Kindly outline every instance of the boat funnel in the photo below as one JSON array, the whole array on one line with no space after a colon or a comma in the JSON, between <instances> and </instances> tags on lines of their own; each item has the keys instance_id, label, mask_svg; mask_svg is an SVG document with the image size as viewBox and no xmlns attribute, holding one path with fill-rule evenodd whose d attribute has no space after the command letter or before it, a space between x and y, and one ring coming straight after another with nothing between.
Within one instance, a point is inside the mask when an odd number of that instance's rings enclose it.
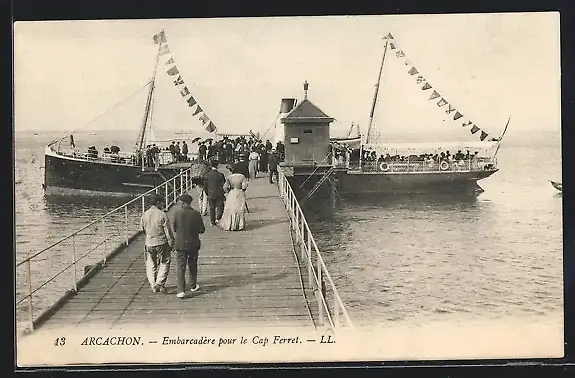
<instances>
[{"instance_id":1,"label":"boat funnel","mask_svg":"<svg viewBox=\"0 0 575 378\"><path fill-rule=\"evenodd\" d=\"M281 100L280 113L287 113L291 111L296 105L296 101L298 100L291 98L285 98Z\"/></svg>"}]
</instances>

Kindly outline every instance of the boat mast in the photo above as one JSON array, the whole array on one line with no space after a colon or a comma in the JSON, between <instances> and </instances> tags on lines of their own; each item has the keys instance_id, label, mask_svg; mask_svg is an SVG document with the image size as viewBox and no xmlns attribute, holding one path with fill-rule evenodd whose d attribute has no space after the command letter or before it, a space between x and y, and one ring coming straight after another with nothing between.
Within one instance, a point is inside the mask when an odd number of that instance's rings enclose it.
<instances>
[{"instance_id":1,"label":"boat mast","mask_svg":"<svg viewBox=\"0 0 575 378\"><path fill-rule=\"evenodd\" d=\"M138 137L135 148L135 152L139 151L143 148L144 144L146 131L148 124L148 120L152 101L153 93L155 87L155 83L156 75L162 44L163 43L159 43L158 51L154 68L152 78L150 82L150 88L147 99L145 107L144 115L141 128Z\"/></svg>"},{"instance_id":2,"label":"boat mast","mask_svg":"<svg viewBox=\"0 0 575 378\"><path fill-rule=\"evenodd\" d=\"M383 68L387 50L389 42L389 39L386 39L386 42L382 59L379 71L378 78L375 88L373 100L371 109L366 139L366 143L368 143L370 138L375 109L378 97L379 88L382 75Z\"/></svg>"}]
</instances>

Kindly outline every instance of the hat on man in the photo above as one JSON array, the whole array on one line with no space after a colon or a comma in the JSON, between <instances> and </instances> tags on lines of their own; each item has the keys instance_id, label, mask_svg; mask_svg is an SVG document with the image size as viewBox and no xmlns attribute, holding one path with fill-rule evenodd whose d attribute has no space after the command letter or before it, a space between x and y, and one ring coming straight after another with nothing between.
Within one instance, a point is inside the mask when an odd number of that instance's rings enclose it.
<instances>
[{"instance_id":1,"label":"hat on man","mask_svg":"<svg viewBox=\"0 0 575 378\"><path fill-rule=\"evenodd\" d=\"M189 194L185 193L179 197L180 201L185 202L183 203L190 204L192 202L192 198Z\"/></svg>"},{"instance_id":2,"label":"hat on man","mask_svg":"<svg viewBox=\"0 0 575 378\"><path fill-rule=\"evenodd\" d=\"M154 193L150 196L150 197L149 201L151 205L158 205L163 199L163 197L158 194Z\"/></svg>"}]
</instances>

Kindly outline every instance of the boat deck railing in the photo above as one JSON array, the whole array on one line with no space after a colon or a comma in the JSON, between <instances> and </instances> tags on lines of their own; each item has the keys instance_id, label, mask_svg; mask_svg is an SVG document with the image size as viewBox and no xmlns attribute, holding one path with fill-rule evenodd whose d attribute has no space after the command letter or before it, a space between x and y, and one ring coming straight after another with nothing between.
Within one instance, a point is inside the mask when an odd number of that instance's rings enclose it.
<instances>
[{"instance_id":1,"label":"boat deck railing","mask_svg":"<svg viewBox=\"0 0 575 378\"><path fill-rule=\"evenodd\" d=\"M469 172L480 171L497 168L497 158L477 158L475 159L469 159L454 161L445 161L440 162L430 161L392 161L388 162L382 161L365 161L360 163L357 161L348 161L338 160L334 161L335 167L343 168L347 168L349 172L354 173L359 172L382 173L431 173L440 172L444 173L457 172Z\"/></svg>"},{"instance_id":2,"label":"boat deck railing","mask_svg":"<svg viewBox=\"0 0 575 378\"><path fill-rule=\"evenodd\" d=\"M122 250L137 236L141 233L140 219L147 206L146 201L150 194L155 193L164 197L166 209L175 203L179 195L192 188L190 169L187 169L156 187L103 215L91 222L39 251L33 252L16 264L16 280L25 284L17 287L16 298L17 325L24 332L32 331L38 322L44 319L69 295L76 293L95 272L105 265L110 258ZM54 304L54 298L62 297ZM65 292L65 297L60 295Z\"/></svg>"},{"instance_id":3,"label":"boat deck railing","mask_svg":"<svg viewBox=\"0 0 575 378\"><path fill-rule=\"evenodd\" d=\"M320 326L326 326L333 330L342 327L354 328L353 324L325 263L310 229L299 203L287 178L281 169L279 171L279 188L280 196L284 203L290 222L291 229L295 239L295 244L300 250L295 252L299 254L298 259L303 266L307 271L308 279L308 283L313 290L315 294L318 307L318 320Z\"/></svg>"}]
</instances>

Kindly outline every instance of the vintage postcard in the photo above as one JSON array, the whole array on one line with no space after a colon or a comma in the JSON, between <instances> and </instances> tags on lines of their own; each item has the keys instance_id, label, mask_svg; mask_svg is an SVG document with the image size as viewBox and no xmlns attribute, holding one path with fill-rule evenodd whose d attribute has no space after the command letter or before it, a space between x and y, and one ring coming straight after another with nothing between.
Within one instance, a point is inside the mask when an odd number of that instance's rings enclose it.
<instances>
[{"instance_id":1,"label":"vintage postcard","mask_svg":"<svg viewBox=\"0 0 575 378\"><path fill-rule=\"evenodd\" d=\"M14 24L16 263L17 366L67 366L91 364L317 362L496 359L563 357L564 336L559 12L448 15L352 16L18 22Z\"/></svg>"}]
</instances>

